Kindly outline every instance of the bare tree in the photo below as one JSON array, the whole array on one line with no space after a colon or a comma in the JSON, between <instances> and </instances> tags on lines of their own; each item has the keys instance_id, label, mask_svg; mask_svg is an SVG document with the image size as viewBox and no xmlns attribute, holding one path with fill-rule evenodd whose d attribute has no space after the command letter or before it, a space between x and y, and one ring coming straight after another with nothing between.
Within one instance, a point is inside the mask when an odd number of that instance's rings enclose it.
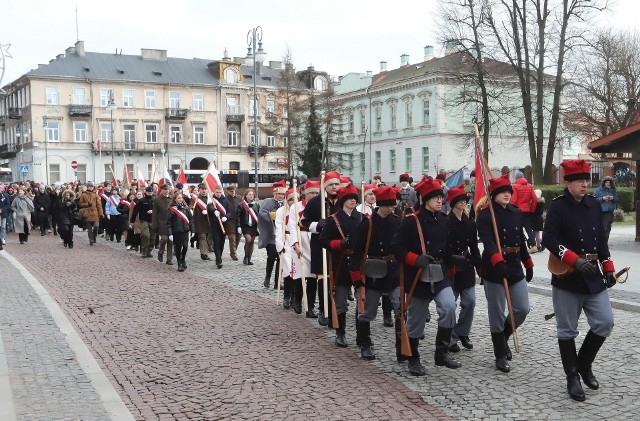
<instances>
[{"instance_id":1,"label":"bare tree","mask_svg":"<svg viewBox=\"0 0 640 421\"><path fill-rule=\"evenodd\" d=\"M343 136L342 119L338 118L339 114L339 107L335 100L334 90L332 84L328 82L327 90L321 93L317 96L318 106L318 115L324 138L322 158L323 166L325 170L333 169L340 171L344 169L345 165L345 159L351 160L351 153L339 152L345 149L346 143Z\"/></svg>"}]
</instances>

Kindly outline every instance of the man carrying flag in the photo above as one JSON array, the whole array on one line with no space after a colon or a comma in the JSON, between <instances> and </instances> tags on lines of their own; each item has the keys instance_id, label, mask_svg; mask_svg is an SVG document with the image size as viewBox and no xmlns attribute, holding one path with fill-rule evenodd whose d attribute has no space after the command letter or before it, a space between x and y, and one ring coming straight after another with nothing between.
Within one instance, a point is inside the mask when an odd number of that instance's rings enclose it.
<instances>
[{"instance_id":1,"label":"man carrying flag","mask_svg":"<svg viewBox=\"0 0 640 421\"><path fill-rule=\"evenodd\" d=\"M198 194L192 194L192 199L194 203L193 211L194 215L194 221L195 231L197 235L201 258L203 260L210 260L208 253L213 251L213 245L211 235L207 205L208 200L207 187L205 183L198 184Z\"/></svg>"},{"instance_id":2,"label":"man carrying flag","mask_svg":"<svg viewBox=\"0 0 640 421\"><path fill-rule=\"evenodd\" d=\"M226 236L226 225L231 211L230 204L223 194L223 187L218 184L215 188L211 203L208 204L207 209L207 214L209 215L210 231L216 263L218 269L222 269L222 255L224 248Z\"/></svg>"}]
</instances>

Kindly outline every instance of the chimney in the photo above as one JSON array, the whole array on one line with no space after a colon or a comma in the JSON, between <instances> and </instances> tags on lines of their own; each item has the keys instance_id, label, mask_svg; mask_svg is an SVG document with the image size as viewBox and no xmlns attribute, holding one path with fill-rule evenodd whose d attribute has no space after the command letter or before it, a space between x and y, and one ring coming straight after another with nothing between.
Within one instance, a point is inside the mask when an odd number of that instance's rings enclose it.
<instances>
[{"instance_id":1,"label":"chimney","mask_svg":"<svg viewBox=\"0 0 640 421\"><path fill-rule=\"evenodd\" d=\"M85 56L85 52L84 41L77 41L75 44L75 52L81 57Z\"/></svg>"},{"instance_id":2,"label":"chimney","mask_svg":"<svg viewBox=\"0 0 640 421\"><path fill-rule=\"evenodd\" d=\"M445 55L447 55L455 53L460 51L461 42L457 39L450 39L445 42Z\"/></svg>"},{"instance_id":3,"label":"chimney","mask_svg":"<svg viewBox=\"0 0 640 421\"><path fill-rule=\"evenodd\" d=\"M409 62L409 56L408 54L404 54L402 55L401 56L401 62L400 67L404 67L408 66Z\"/></svg>"},{"instance_id":4,"label":"chimney","mask_svg":"<svg viewBox=\"0 0 640 421\"><path fill-rule=\"evenodd\" d=\"M59 60L65 57L65 55L63 54L59 54L56 56L56 60Z\"/></svg>"},{"instance_id":5,"label":"chimney","mask_svg":"<svg viewBox=\"0 0 640 421\"><path fill-rule=\"evenodd\" d=\"M226 60L230 60L229 55L228 57L228 52L227 48L224 49L223 58L221 59Z\"/></svg>"},{"instance_id":6,"label":"chimney","mask_svg":"<svg viewBox=\"0 0 640 421\"><path fill-rule=\"evenodd\" d=\"M141 51L141 56L143 60L167 61L167 50L152 49L148 49L142 48Z\"/></svg>"},{"instance_id":7,"label":"chimney","mask_svg":"<svg viewBox=\"0 0 640 421\"><path fill-rule=\"evenodd\" d=\"M430 45L428 45L424 47L424 61L428 61L434 58L434 47Z\"/></svg>"},{"instance_id":8,"label":"chimney","mask_svg":"<svg viewBox=\"0 0 640 421\"><path fill-rule=\"evenodd\" d=\"M366 71L366 76L368 77L372 77L373 74L371 70L367 70L369 71Z\"/></svg>"},{"instance_id":9,"label":"chimney","mask_svg":"<svg viewBox=\"0 0 640 421\"><path fill-rule=\"evenodd\" d=\"M282 69L282 62L280 61L269 61L269 67L273 68L274 69Z\"/></svg>"},{"instance_id":10,"label":"chimney","mask_svg":"<svg viewBox=\"0 0 640 421\"><path fill-rule=\"evenodd\" d=\"M387 70L387 62L385 61L380 61L380 72L386 72Z\"/></svg>"},{"instance_id":11,"label":"chimney","mask_svg":"<svg viewBox=\"0 0 640 421\"><path fill-rule=\"evenodd\" d=\"M68 47L65 51L65 56L68 56L75 53L76 51L75 47Z\"/></svg>"}]
</instances>

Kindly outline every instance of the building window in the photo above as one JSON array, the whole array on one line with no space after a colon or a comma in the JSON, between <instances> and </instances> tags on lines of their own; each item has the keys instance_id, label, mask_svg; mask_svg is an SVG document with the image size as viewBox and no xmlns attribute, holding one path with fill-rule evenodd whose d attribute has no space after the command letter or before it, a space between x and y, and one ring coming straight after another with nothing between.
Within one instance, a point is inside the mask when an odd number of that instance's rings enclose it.
<instances>
[{"instance_id":1,"label":"building window","mask_svg":"<svg viewBox=\"0 0 640 421\"><path fill-rule=\"evenodd\" d=\"M276 146L275 137L274 135L268 135L267 138L267 146L270 147L274 147Z\"/></svg>"},{"instance_id":2,"label":"building window","mask_svg":"<svg viewBox=\"0 0 640 421\"><path fill-rule=\"evenodd\" d=\"M112 126L111 122L100 122L100 138L102 143L110 143L112 140Z\"/></svg>"},{"instance_id":3,"label":"building window","mask_svg":"<svg viewBox=\"0 0 640 421\"><path fill-rule=\"evenodd\" d=\"M182 135L182 126L173 125L169 127L171 143L176 144L181 143Z\"/></svg>"},{"instance_id":4,"label":"building window","mask_svg":"<svg viewBox=\"0 0 640 421\"><path fill-rule=\"evenodd\" d=\"M252 171L256 169L255 162L254 160L251 160L250 168ZM257 169L260 170L260 162L258 162Z\"/></svg>"},{"instance_id":5,"label":"building window","mask_svg":"<svg viewBox=\"0 0 640 421\"><path fill-rule=\"evenodd\" d=\"M255 146L256 144L256 132L254 128L251 129L250 140L250 144ZM258 142L259 144L259 137L260 133L259 130L257 132Z\"/></svg>"},{"instance_id":6,"label":"building window","mask_svg":"<svg viewBox=\"0 0 640 421\"><path fill-rule=\"evenodd\" d=\"M287 135L282 137L283 141L283 145L286 149L288 147L289 143Z\"/></svg>"},{"instance_id":7,"label":"building window","mask_svg":"<svg viewBox=\"0 0 640 421\"><path fill-rule=\"evenodd\" d=\"M60 123L57 121L47 121L46 134L46 140L49 142L59 142L60 140Z\"/></svg>"},{"instance_id":8,"label":"building window","mask_svg":"<svg viewBox=\"0 0 640 421\"><path fill-rule=\"evenodd\" d=\"M232 114L230 115L239 114L243 114L238 104L239 102L239 97L237 96L232 96L230 95L226 97L227 110L227 114Z\"/></svg>"},{"instance_id":9,"label":"building window","mask_svg":"<svg viewBox=\"0 0 640 421\"><path fill-rule=\"evenodd\" d=\"M53 183L61 181L60 172L60 165L58 164L49 164L49 179L51 183Z\"/></svg>"},{"instance_id":10,"label":"building window","mask_svg":"<svg viewBox=\"0 0 640 421\"><path fill-rule=\"evenodd\" d=\"M237 147L238 145L238 134L239 132L237 127L233 126L232 126L228 128L227 135L227 145L233 147Z\"/></svg>"},{"instance_id":11,"label":"building window","mask_svg":"<svg viewBox=\"0 0 640 421\"><path fill-rule=\"evenodd\" d=\"M314 80L314 89L318 91L326 91L327 87L327 81L324 77L320 76L316 76Z\"/></svg>"},{"instance_id":12,"label":"building window","mask_svg":"<svg viewBox=\"0 0 640 421\"><path fill-rule=\"evenodd\" d=\"M360 165L361 173L364 174L366 173L366 156L364 152L360 152L359 155Z\"/></svg>"},{"instance_id":13,"label":"building window","mask_svg":"<svg viewBox=\"0 0 640 421\"><path fill-rule=\"evenodd\" d=\"M123 145L125 150L134 150L136 141L135 124L123 124Z\"/></svg>"},{"instance_id":14,"label":"building window","mask_svg":"<svg viewBox=\"0 0 640 421\"><path fill-rule=\"evenodd\" d=\"M239 82L239 75L237 71L237 70L232 67L227 67L224 71L224 80L228 83L235 84Z\"/></svg>"},{"instance_id":15,"label":"building window","mask_svg":"<svg viewBox=\"0 0 640 421\"><path fill-rule=\"evenodd\" d=\"M348 156L348 163L349 161L348 169L349 171L353 171L354 167L354 157L353 153L350 153Z\"/></svg>"},{"instance_id":16,"label":"building window","mask_svg":"<svg viewBox=\"0 0 640 421\"><path fill-rule=\"evenodd\" d=\"M266 111L271 114L275 114L275 100L271 99L268 99L267 102L267 109Z\"/></svg>"},{"instance_id":17,"label":"building window","mask_svg":"<svg viewBox=\"0 0 640 421\"><path fill-rule=\"evenodd\" d=\"M86 103L85 89L83 88L73 88L73 96L72 98L73 104L78 105L85 105Z\"/></svg>"},{"instance_id":18,"label":"building window","mask_svg":"<svg viewBox=\"0 0 640 421\"><path fill-rule=\"evenodd\" d=\"M205 142L204 138L205 136L205 130L204 126L194 126L194 144L204 144Z\"/></svg>"},{"instance_id":19,"label":"building window","mask_svg":"<svg viewBox=\"0 0 640 421\"><path fill-rule=\"evenodd\" d=\"M396 130L397 126L397 107L395 104L391 104L393 105L390 105L390 114L391 126L391 130Z\"/></svg>"},{"instance_id":20,"label":"building window","mask_svg":"<svg viewBox=\"0 0 640 421\"><path fill-rule=\"evenodd\" d=\"M429 170L429 148L427 147L422 147L422 168L423 172L428 172Z\"/></svg>"},{"instance_id":21,"label":"building window","mask_svg":"<svg viewBox=\"0 0 640 421\"><path fill-rule=\"evenodd\" d=\"M85 164L78 164L78 166L76 170L76 177L78 182L83 184L87 182L87 165Z\"/></svg>"},{"instance_id":22,"label":"building window","mask_svg":"<svg viewBox=\"0 0 640 421\"><path fill-rule=\"evenodd\" d=\"M230 161L229 164L229 169L232 170L240 170L240 162L238 161Z\"/></svg>"},{"instance_id":23,"label":"building window","mask_svg":"<svg viewBox=\"0 0 640 421\"><path fill-rule=\"evenodd\" d=\"M392 173L396 171L396 151L393 149L389 151L390 167L390 172L392 172Z\"/></svg>"},{"instance_id":24,"label":"building window","mask_svg":"<svg viewBox=\"0 0 640 421\"><path fill-rule=\"evenodd\" d=\"M282 114L283 118L288 118L288 108L287 106L283 106L282 109Z\"/></svg>"},{"instance_id":25,"label":"building window","mask_svg":"<svg viewBox=\"0 0 640 421\"><path fill-rule=\"evenodd\" d=\"M375 154L375 171L376 173L380 173L381 169L381 151L376 151Z\"/></svg>"},{"instance_id":26,"label":"building window","mask_svg":"<svg viewBox=\"0 0 640 421\"><path fill-rule=\"evenodd\" d=\"M113 97L111 89L100 89L100 106L102 107L106 107L109 103L110 99Z\"/></svg>"},{"instance_id":27,"label":"building window","mask_svg":"<svg viewBox=\"0 0 640 421\"><path fill-rule=\"evenodd\" d=\"M87 140L87 123L85 122L74 122L74 141L77 142L86 142Z\"/></svg>"},{"instance_id":28,"label":"building window","mask_svg":"<svg viewBox=\"0 0 640 421\"><path fill-rule=\"evenodd\" d=\"M412 170L412 149L410 148L405 148L405 171L410 173Z\"/></svg>"},{"instance_id":29,"label":"building window","mask_svg":"<svg viewBox=\"0 0 640 421\"><path fill-rule=\"evenodd\" d=\"M360 133L364 135L366 131L366 120L365 111L364 109L360 109L359 111L360 121Z\"/></svg>"},{"instance_id":30,"label":"building window","mask_svg":"<svg viewBox=\"0 0 640 421\"><path fill-rule=\"evenodd\" d=\"M155 124L146 124L145 127L145 135L146 143L157 143L158 141L158 126Z\"/></svg>"},{"instance_id":31,"label":"building window","mask_svg":"<svg viewBox=\"0 0 640 421\"><path fill-rule=\"evenodd\" d=\"M46 87L46 104L49 105L58 105L59 101L58 88L54 87Z\"/></svg>"},{"instance_id":32,"label":"building window","mask_svg":"<svg viewBox=\"0 0 640 421\"><path fill-rule=\"evenodd\" d=\"M193 96L193 110L201 111L204 110L204 95L201 93L194 93Z\"/></svg>"},{"instance_id":33,"label":"building window","mask_svg":"<svg viewBox=\"0 0 640 421\"><path fill-rule=\"evenodd\" d=\"M122 93L123 97L123 107L127 108L131 108L134 107L134 90L132 89L124 89Z\"/></svg>"},{"instance_id":34,"label":"building window","mask_svg":"<svg viewBox=\"0 0 640 421\"><path fill-rule=\"evenodd\" d=\"M156 174L152 172L155 170L157 174L157 169L156 167L155 169L153 164L148 164L148 180L155 180L156 178Z\"/></svg>"},{"instance_id":35,"label":"building window","mask_svg":"<svg viewBox=\"0 0 640 421\"><path fill-rule=\"evenodd\" d=\"M111 164L110 163L104 165L104 170L105 176L104 180L109 180L109 181L113 180L113 173L111 168Z\"/></svg>"},{"instance_id":36,"label":"building window","mask_svg":"<svg viewBox=\"0 0 640 421\"><path fill-rule=\"evenodd\" d=\"M145 90L145 108L156 108L156 91L154 90Z\"/></svg>"},{"instance_id":37,"label":"building window","mask_svg":"<svg viewBox=\"0 0 640 421\"><path fill-rule=\"evenodd\" d=\"M270 161L266 164L268 165L267 168L269 170L276 170L278 168L277 165L277 161Z\"/></svg>"},{"instance_id":38,"label":"building window","mask_svg":"<svg viewBox=\"0 0 640 421\"><path fill-rule=\"evenodd\" d=\"M376 132L381 132L382 128L382 111L379 107L375 109L376 127Z\"/></svg>"},{"instance_id":39,"label":"building window","mask_svg":"<svg viewBox=\"0 0 640 421\"><path fill-rule=\"evenodd\" d=\"M354 116L353 111L350 111L348 115L348 119L349 135L353 135L354 133Z\"/></svg>"},{"instance_id":40,"label":"building window","mask_svg":"<svg viewBox=\"0 0 640 421\"><path fill-rule=\"evenodd\" d=\"M176 109L180 108L180 96L179 92L172 91L174 92L169 92L169 108L174 109Z\"/></svg>"},{"instance_id":41,"label":"building window","mask_svg":"<svg viewBox=\"0 0 640 421\"><path fill-rule=\"evenodd\" d=\"M250 106L249 115L252 116L254 116L254 112L255 110L255 115L259 116L260 114L258 105L259 103L260 102L256 103L253 98L249 100ZM255 104L257 108L254 109L254 104Z\"/></svg>"},{"instance_id":42,"label":"building window","mask_svg":"<svg viewBox=\"0 0 640 421\"><path fill-rule=\"evenodd\" d=\"M406 102L405 105L405 128L409 128L413 126L412 115L412 103L410 102Z\"/></svg>"},{"instance_id":43,"label":"building window","mask_svg":"<svg viewBox=\"0 0 640 421\"><path fill-rule=\"evenodd\" d=\"M426 98L422 100L423 110L423 125L429 125L430 123L430 100Z\"/></svg>"}]
</instances>

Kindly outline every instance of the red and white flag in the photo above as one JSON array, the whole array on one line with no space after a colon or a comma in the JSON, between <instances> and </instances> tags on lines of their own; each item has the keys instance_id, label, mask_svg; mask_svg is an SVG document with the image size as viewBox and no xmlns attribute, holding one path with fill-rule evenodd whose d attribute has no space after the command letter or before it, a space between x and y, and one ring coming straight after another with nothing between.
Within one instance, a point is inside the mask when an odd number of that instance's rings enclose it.
<instances>
[{"instance_id":1,"label":"red and white flag","mask_svg":"<svg viewBox=\"0 0 640 421\"><path fill-rule=\"evenodd\" d=\"M218 173L218 171L215 166L215 163L212 161L210 164L208 169L203 178L204 182L207 186L208 189L212 194L215 190L216 186L222 186Z\"/></svg>"},{"instance_id":2,"label":"red and white flag","mask_svg":"<svg viewBox=\"0 0 640 421\"><path fill-rule=\"evenodd\" d=\"M158 186L160 187L165 184L169 184L169 185L173 186L170 175L167 170L163 159L162 168L162 175L159 179L158 182Z\"/></svg>"},{"instance_id":3,"label":"red and white flag","mask_svg":"<svg viewBox=\"0 0 640 421\"><path fill-rule=\"evenodd\" d=\"M147 186L147 182L140 169L138 165L137 167L137 180L139 188L144 188Z\"/></svg>"},{"instance_id":4,"label":"red and white flag","mask_svg":"<svg viewBox=\"0 0 640 421\"><path fill-rule=\"evenodd\" d=\"M184 185L186 188L187 183L186 174L185 176L183 165L182 167L182 163L180 166L179 174L177 178L176 183L180 183Z\"/></svg>"}]
</instances>

